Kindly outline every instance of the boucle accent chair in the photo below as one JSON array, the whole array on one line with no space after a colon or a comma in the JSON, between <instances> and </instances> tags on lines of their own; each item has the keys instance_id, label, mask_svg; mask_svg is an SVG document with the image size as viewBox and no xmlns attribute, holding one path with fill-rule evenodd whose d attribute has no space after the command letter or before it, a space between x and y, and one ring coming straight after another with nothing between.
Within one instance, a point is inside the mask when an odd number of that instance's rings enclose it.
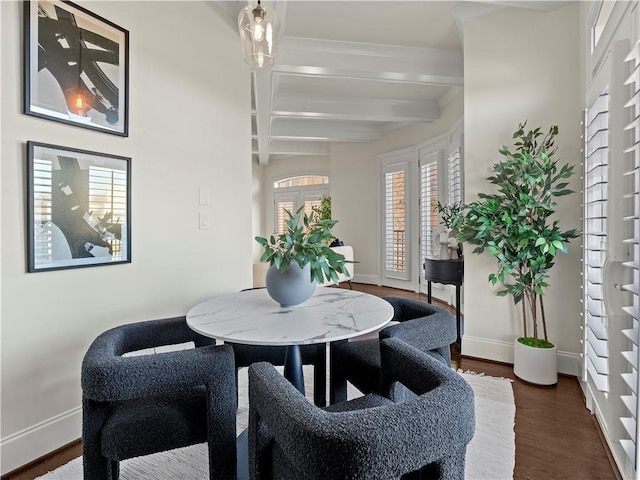
<instances>
[{"instance_id":1,"label":"boucle accent chair","mask_svg":"<svg viewBox=\"0 0 640 480\"><path fill-rule=\"evenodd\" d=\"M194 332L187 326L185 316L123 325L104 332L94 340L83 359L81 376L83 416L82 437L84 478L88 480L117 480L119 476L119 462L126 459L204 442L208 442L209 456L209 478L219 480L236 480L236 412L237 408L235 366L231 346L211 346L211 340ZM193 341L196 348L135 356L123 356L123 353Z\"/></svg>"},{"instance_id":2,"label":"boucle accent chair","mask_svg":"<svg viewBox=\"0 0 640 480\"><path fill-rule=\"evenodd\" d=\"M455 315L440 307L414 299L397 297L383 297L393 306L394 314L392 320L399 323L383 328L378 334L378 338L335 342L331 344L330 355L330 387L331 403L345 401L347 394L347 380L364 393L379 393L381 361L379 344L382 339L393 337L398 338L441 361L446 367L451 365L450 345L456 341L457 336Z\"/></svg>"},{"instance_id":3,"label":"boucle accent chair","mask_svg":"<svg viewBox=\"0 0 640 480\"><path fill-rule=\"evenodd\" d=\"M433 479L464 480L466 447L473 436L475 425L473 390L461 376L441 362L394 337L381 342L384 396L373 394L322 409L313 405L266 362L249 367L249 467L252 480L388 480L392 479L413 480ZM419 396L396 404L389 393L395 391L396 382L400 382Z\"/></svg>"}]
</instances>

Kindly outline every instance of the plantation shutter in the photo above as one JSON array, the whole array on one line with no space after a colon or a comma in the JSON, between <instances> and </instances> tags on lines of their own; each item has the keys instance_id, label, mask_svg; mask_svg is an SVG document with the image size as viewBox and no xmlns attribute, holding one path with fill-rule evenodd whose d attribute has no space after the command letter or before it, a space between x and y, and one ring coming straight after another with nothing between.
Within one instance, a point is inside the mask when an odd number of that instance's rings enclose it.
<instances>
[{"instance_id":1,"label":"plantation shutter","mask_svg":"<svg viewBox=\"0 0 640 480\"><path fill-rule=\"evenodd\" d=\"M329 197L329 188L322 186L328 183L328 177L320 176L303 176L299 177L293 177L274 182L274 232L281 235L286 229L285 221L289 218L286 211L295 214L299 208L304 206L304 213L311 215L313 207L319 207L321 203L322 197Z\"/></svg>"},{"instance_id":2,"label":"plantation shutter","mask_svg":"<svg viewBox=\"0 0 640 480\"><path fill-rule=\"evenodd\" d=\"M608 89L599 95L587 110L585 116L584 177L584 209L583 280L583 335L585 358L585 367L583 373L583 381L589 375L597 389L605 392L609 391L608 370L608 335L605 318L603 272L607 246L607 216L608 184L607 177L609 158L609 97Z\"/></svg>"},{"instance_id":3,"label":"plantation shutter","mask_svg":"<svg viewBox=\"0 0 640 480\"><path fill-rule=\"evenodd\" d=\"M621 396L626 411L620 419L629 438L620 438L620 443L635 469L637 464L638 449L637 440L638 425L637 421L638 405L638 339L640 266L640 42L637 42L625 60L631 62L632 74L624 84L630 86L630 99L624 106L629 109L632 122L624 129L630 131L630 145L625 151L628 161L628 170L624 173L629 179L629 190L624 196L626 202L625 211L628 215L623 219L631 225L632 237L623 241L632 246L630 260L622 264L628 271L631 283L622 285L622 290L629 292L631 301L622 309L630 316L631 328L623 330L623 334L629 339L630 348L621 353L628 363L628 373L622 373L622 377L629 388L629 393Z\"/></svg>"},{"instance_id":4,"label":"plantation shutter","mask_svg":"<svg viewBox=\"0 0 640 480\"><path fill-rule=\"evenodd\" d=\"M408 164L404 162L387 166L384 172L384 263L385 275L392 278L408 279L407 253L408 249L406 231L408 221L406 199L408 172Z\"/></svg>"},{"instance_id":5,"label":"plantation shutter","mask_svg":"<svg viewBox=\"0 0 640 480\"><path fill-rule=\"evenodd\" d=\"M297 196L277 193L274 196L275 199L274 204L275 234L282 234L286 229L285 221L289 218L286 212L287 211L295 214L296 200Z\"/></svg>"},{"instance_id":6,"label":"plantation shutter","mask_svg":"<svg viewBox=\"0 0 640 480\"><path fill-rule=\"evenodd\" d=\"M316 191L312 192L301 192L302 199L304 206L304 213L310 216L312 213L312 209L315 207L319 208L321 204L322 197L326 195L321 191Z\"/></svg>"},{"instance_id":7,"label":"plantation shutter","mask_svg":"<svg viewBox=\"0 0 640 480\"><path fill-rule=\"evenodd\" d=\"M448 158L448 183L449 193L448 191L449 204L461 204L463 199L462 196L462 172L460 146L451 152Z\"/></svg>"},{"instance_id":8,"label":"plantation shutter","mask_svg":"<svg viewBox=\"0 0 640 480\"><path fill-rule=\"evenodd\" d=\"M438 199L438 168L437 155L433 154L427 157L427 161L420 166L420 186L421 236L421 256L423 263L426 258L435 254L436 230L438 226L438 222L436 206Z\"/></svg>"}]
</instances>

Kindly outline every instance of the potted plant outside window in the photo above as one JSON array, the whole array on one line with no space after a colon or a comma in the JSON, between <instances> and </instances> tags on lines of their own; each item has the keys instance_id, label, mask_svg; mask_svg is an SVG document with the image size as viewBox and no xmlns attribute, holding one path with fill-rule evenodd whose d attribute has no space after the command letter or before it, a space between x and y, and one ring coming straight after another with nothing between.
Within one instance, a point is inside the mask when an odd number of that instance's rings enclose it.
<instances>
[{"instance_id":1,"label":"potted plant outside window","mask_svg":"<svg viewBox=\"0 0 640 480\"><path fill-rule=\"evenodd\" d=\"M269 239L262 237L254 238L264 249L261 262L269 262L270 266L266 275L266 285L269 295L284 307L296 306L310 298L316 287L316 282L322 283L325 279L338 282L338 274L348 274L345 257L331 249L327 243L335 238L331 229L338 221L330 219L318 219L303 212L303 206L294 214L285 209L288 217L285 221L286 229L282 234L272 235Z\"/></svg>"},{"instance_id":2,"label":"potted plant outside window","mask_svg":"<svg viewBox=\"0 0 640 480\"><path fill-rule=\"evenodd\" d=\"M332 218L332 208L331 197L325 196L321 198L319 205L315 205L312 207L312 211L316 217L315 216L316 220L328 220Z\"/></svg>"},{"instance_id":3,"label":"potted plant outside window","mask_svg":"<svg viewBox=\"0 0 640 480\"><path fill-rule=\"evenodd\" d=\"M567 253L567 243L579 235L576 229L562 230L557 221L551 219L557 208L555 198L574 193L566 187L575 167L565 164L559 167L555 156L557 149L554 144L558 131L558 126L552 126L545 135L539 128L525 132L525 121L513 135L515 150L505 146L498 151L504 158L493 166L493 174L486 179L495 186L498 192L490 194L479 193L480 200L464 206L463 212L452 221L459 240L475 245L474 253L487 252L496 258L498 263L498 272L489 274L489 281L494 285L499 282L504 288L498 292L499 296L511 295L516 305L520 302L522 309L523 335L514 341L514 373L523 380L542 385L555 385L557 381L557 348L549 341L543 299L548 277L558 252Z\"/></svg>"}]
</instances>

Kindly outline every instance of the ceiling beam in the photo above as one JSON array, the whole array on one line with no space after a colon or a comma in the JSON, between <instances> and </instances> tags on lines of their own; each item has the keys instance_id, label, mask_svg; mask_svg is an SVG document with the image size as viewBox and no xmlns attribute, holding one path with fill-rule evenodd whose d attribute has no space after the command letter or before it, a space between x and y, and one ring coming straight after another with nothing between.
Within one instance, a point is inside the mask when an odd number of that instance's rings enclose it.
<instances>
[{"instance_id":1,"label":"ceiling beam","mask_svg":"<svg viewBox=\"0 0 640 480\"><path fill-rule=\"evenodd\" d=\"M354 120L378 122L430 122L439 118L439 109L436 101L395 100L374 98L325 96L319 95L287 94L279 94L274 102L271 113L275 116L288 116L342 120Z\"/></svg>"},{"instance_id":2,"label":"ceiling beam","mask_svg":"<svg viewBox=\"0 0 640 480\"><path fill-rule=\"evenodd\" d=\"M282 39L278 55L273 70L278 73L322 77L361 79L385 82L408 83L422 85L438 85L459 86L463 85L463 58L461 52L424 48L381 45L287 37Z\"/></svg>"},{"instance_id":3,"label":"ceiling beam","mask_svg":"<svg viewBox=\"0 0 640 480\"><path fill-rule=\"evenodd\" d=\"M271 135L272 142L276 140L323 141L328 142L336 141L357 142L365 142L379 140L382 136L384 130L380 127L374 127L370 125L363 126L362 124L345 122L330 122L309 118L295 118L277 117L272 120Z\"/></svg>"},{"instance_id":4,"label":"ceiling beam","mask_svg":"<svg viewBox=\"0 0 640 480\"><path fill-rule=\"evenodd\" d=\"M309 155L330 155L330 142L299 141L282 140L271 140L270 155L304 156ZM256 153L254 143L254 149L253 153Z\"/></svg>"},{"instance_id":5,"label":"ceiling beam","mask_svg":"<svg viewBox=\"0 0 640 480\"><path fill-rule=\"evenodd\" d=\"M253 99L258 148L258 157L260 165L267 165L269 161L270 148L269 141L271 133L271 117L270 113L273 101L274 87L273 68L266 68L264 69L257 69L252 72L253 90ZM284 31L286 16L286 1L272 2L272 5L280 21L281 32Z\"/></svg>"},{"instance_id":6,"label":"ceiling beam","mask_svg":"<svg viewBox=\"0 0 640 480\"><path fill-rule=\"evenodd\" d=\"M271 118L270 113L272 106L273 97L272 80L273 74L270 69L258 69L253 72L254 86L254 95L256 122L256 128L258 143L259 165L267 165L269 160L269 143L271 124Z\"/></svg>"}]
</instances>

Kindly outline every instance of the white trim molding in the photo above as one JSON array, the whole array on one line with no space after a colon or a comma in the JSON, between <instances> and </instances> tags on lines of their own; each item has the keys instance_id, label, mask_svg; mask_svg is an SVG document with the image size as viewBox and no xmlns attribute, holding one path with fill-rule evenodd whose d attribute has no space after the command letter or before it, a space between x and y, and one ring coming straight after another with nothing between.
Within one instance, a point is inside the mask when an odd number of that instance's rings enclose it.
<instances>
[{"instance_id":1,"label":"white trim molding","mask_svg":"<svg viewBox=\"0 0 640 480\"><path fill-rule=\"evenodd\" d=\"M1 476L23 466L59 448L80 438L82 425L82 408L79 406L20 431L0 439L0 454Z\"/></svg>"},{"instance_id":2,"label":"white trim molding","mask_svg":"<svg viewBox=\"0 0 640 480\"><path fill-rule=\"evenodd\" d=\"M352 282L357 283L367 284L374 285L380 285L380 280L378 275L368 274L360 274L354 273L354 276Z\"/></svg>"}]
</instances>

